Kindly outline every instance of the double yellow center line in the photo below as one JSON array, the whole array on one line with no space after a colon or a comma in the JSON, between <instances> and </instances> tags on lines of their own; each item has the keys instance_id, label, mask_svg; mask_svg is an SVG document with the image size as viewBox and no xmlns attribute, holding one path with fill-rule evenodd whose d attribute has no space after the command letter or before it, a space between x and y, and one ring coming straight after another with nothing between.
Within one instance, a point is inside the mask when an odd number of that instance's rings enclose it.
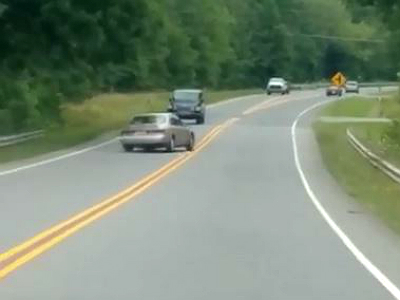
<instances>
[{"instance_id":1,"label":"double yellow center line","mask_svg":"<svg viewBox=\"0 0 400 300\"><path fill-rule=\"evenodd\" d=\"M200 152L220 134L227 128L239 119L233 118L220 125L215 127L207 133L199 143L193 152L189 152L180 155L153 173L147 176L134 185L122 191L116 195L103 201L68 219L42 232L23 243L1 254L0 255L0 279L2 279L13 271L56 245L76 232L114 210L125 203L130 201L169 174L181 166Z\"/></svg>"},{"instance_id":2,"label":"double yellow center line","mask_svg":"<svg viewBox=\"0 0 400 300\"><path fill-rule=\"evenodd\" d=\"M129 201L133 200L137 196L142 193L195 156L214 140L217 136L234 123L240 119L232 118L222 124L215 127L206 134L198 144L193 152L189 152L180 155L156 171L147 176L132 186L107 199L60 223L40 233L28 240L1 254L0 255L0 280L8 275L15 270L56 245L68 237ZM295 100L290 98L277 101L275 99L254 106L243 113L244 116ZM296 100L302 100L297 97Z\"/></svg>"},{"instance_id":3,"label":"double yellow center line","mask_svg":"<svg viewBox=\"0 0 400 300\"><path fill-rule=\"evenodd\" d=\"M298 97L299 96L294 97L290 96L280 97L269 98L269 99L252 107L251 107L242 113L243 116L247 116L261 111L270 109L276 106L280 106L280 105L294 101L304 100L306 99L310 99L310 95L306 95L308 96Z\"/></svg>"}]
</instances>

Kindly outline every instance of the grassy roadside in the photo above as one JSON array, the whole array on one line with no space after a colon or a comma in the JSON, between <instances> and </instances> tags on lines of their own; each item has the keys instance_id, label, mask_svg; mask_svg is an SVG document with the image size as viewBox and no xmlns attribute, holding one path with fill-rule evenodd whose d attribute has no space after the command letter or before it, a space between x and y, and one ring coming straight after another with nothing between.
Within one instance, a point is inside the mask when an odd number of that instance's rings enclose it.
<instances>
[{"instance_id":1,"label":"grassy roadside","mask_svg":"<svg viewBox=\"0 0 400 300\"><path fill-rule=\"evenodd\" d=\"M322 113L322 116L337 117L375 117L376 113L377 99L372 98L370 99L361 99L361 97L353 97L349 98L343 99L325 107Z\"/></svg>"},{"instance_id":2,"label":"grassy roadside","mask_svg":"<svg viewBox=\"0 0 400 300\"><path fill-rule=\"evenodd\" d=\"M156 93L116 94L107 94L98 96L88 100L81 104L71 104L65 105L62 109L62 115L64 122L63 126L55 126L48 128L44 137L42 138L30 141L18 145L0 148L0 163L3 163L28 158L74 146L95 138L105 133L121 129L127 122L132 115L136 113L165 111L168 103L169 93L165 92L158 92ZM214 91L208 92L208 104L214 103L228 99L263 92L260 90L255 89L253 90L219 91Z\"/></svg>"},{"instance_id":3,"label":"grassy roadside","mask_svg":"<svg viewBox=\"0 0 400 300\"><path fill-rule=\"evenodd\" d=\"M400 233L400 185L390 179L380 171L371 166L364 158L351 147L346 138L346 129L350 127L362 140L370 146L374 145L375 149L382 149L387 147L387 143L384 138L386 133L391 125L385 124L348 124L344 123L338 124L330 124L317 121L314 125L314 129L324 162L330 172L347 193L362 203L386 222L391 228ZM379 114L386 117L393 113L393 109L400 105L395 99L386 99L380 107L379 102L373 99L365 100L358 98L344 100L330 105L321 112L323 116L375 117Z\"/></svg>"}]
</instances>

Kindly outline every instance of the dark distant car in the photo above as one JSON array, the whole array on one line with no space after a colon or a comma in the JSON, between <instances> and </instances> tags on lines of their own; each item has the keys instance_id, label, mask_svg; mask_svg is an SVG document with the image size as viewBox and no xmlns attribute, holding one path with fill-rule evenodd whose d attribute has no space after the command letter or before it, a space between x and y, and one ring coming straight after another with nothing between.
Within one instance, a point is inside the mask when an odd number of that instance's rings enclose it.
<instances>
[{"instance_id":1,"label":"dark distant car","mask_svg":"<svg viewBox=\"0 0 400 300\"><path fill-rule=\"evenodd\" d=\"M288 83L285 79L281 78L271 78L268 83L266 90L267 94L270 95L273 93L285 94L289 94L290 92L290 88Z\"/></svg>"},{"instance_id":2,"label":"dark distant car","mask_svg":"<svg viewBox=\"0 0 400 300\"><path fill-rule=\"evenodd\" d=\"M176 114L182 119L192 119L196 120L197 124L203 124L205 121L206 108L205 105L204 92L201 90L191 89L186 90L175 90L172 94L170 98L170 102L169 106L168 111Z\"/></svg>"},{"instance_id":3,"label":"dark distant car","mask_svg":"<svg viewBox=\"0 0 400 300\"><path fill-rule=\"evenodd\" d=\"M356 81L348 81L345 86L345 89L346 93L359 93L359 83Z\"/></svg>"},{"instance_id":4,"label":"dark distant car","mask_svg":"<svg viewBox=\"0 0 400 300\"><path fill-rule=\"evenodd\" d=\"M149 150L157 148L165 148L169 152L173 152L178 147L184 147L189 151L193 151L194 148L195 138L194 132L184 125L180 119L175 114L169 113L159 113L155 114L144 114L135 116L131 121L128 128L121 132L120 141L125 151L131 151L137 148L141 148L145 150Z\"/></svg>"},{"instance_id":5,"label":"dark distant car","mask_svg":"<svg viewBox=\"0 0 400 300\"><path fill-rule=\"evenodd\" d=\"M332 85L328 87L326 91L326 95L329 96L339 96L339 97L343 95L343 90L341 86Z\"/></svg>"}]
</instances>

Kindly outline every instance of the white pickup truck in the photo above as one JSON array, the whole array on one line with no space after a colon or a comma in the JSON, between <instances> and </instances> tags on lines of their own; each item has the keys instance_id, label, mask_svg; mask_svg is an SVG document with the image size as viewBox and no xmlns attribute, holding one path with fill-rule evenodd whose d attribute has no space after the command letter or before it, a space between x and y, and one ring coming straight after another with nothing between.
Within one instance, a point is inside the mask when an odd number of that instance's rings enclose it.
<instances>
[{"instance_id":1,"label":"white pickup truck","mask_svg":"<svg viewBox=\"0 0 400 300\"><path fill-rule=\"evenodd\" d=\"M290 93L290 90L288 82L282 78L271 78L268 83L266 90L267 94L269 95L273 93L288 94Z\"/></svg>"}]
</instances>

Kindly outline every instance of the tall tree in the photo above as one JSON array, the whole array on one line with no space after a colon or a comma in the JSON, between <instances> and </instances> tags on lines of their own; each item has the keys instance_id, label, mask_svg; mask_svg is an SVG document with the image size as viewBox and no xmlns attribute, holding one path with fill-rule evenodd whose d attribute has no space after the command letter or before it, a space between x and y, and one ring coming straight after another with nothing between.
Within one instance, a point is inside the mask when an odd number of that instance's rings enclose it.
<instances>
[{"instance_id":1,"label":"tall tree","mask_svg":"<svg viewBox=\"0 0 400 300\"><path fill-rule=\"evenodd\" d=\"M164 0L0 0L0 109L1 127L10 130L61 119L59 109L64 101L81 101L91 93L105 91L123 91L184 86L196 86L216 88L262 86L270 76L283 76L295 81L312 81L327 77L335 70L340 69L352 77L359 76L370 80L378 76L386 77L393 72L400 43L399 22L399 6L395 0L347 0L348 6L343 5L344 0ZM387 31L381 24L380 20L384 20L392 32L390 43L370 44L350 41L334 37L343 37L363 39L386 39Z\"/></svg>"}]
</instances>

